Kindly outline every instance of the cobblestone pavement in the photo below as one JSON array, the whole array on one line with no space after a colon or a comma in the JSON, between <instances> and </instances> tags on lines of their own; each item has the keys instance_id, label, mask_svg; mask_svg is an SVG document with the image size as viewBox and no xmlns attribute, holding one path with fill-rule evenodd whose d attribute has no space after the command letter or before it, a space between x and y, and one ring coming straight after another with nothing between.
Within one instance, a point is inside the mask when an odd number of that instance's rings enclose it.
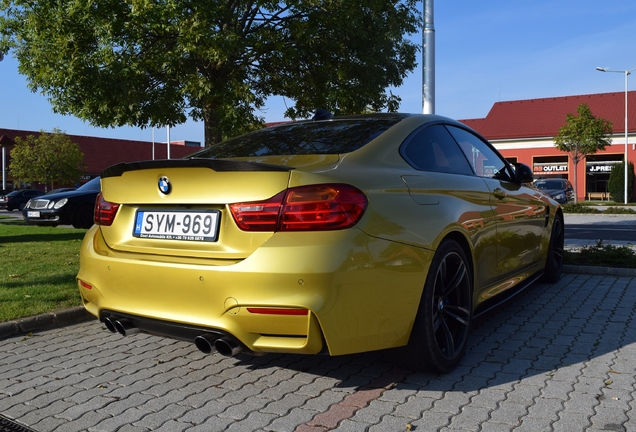
<instances>
[{"instance_id":1,"label":"cobblestone pavement","mask_svg":"<svg viewBox=\"0 0 636 432\"><path fill-rule=\"evenodd\" d=\"M0 414L41 432L102 431L280 431L284 432L339 431L636 431L636 311L636 278L566 273L557 285L538 284L478 324L473 331L465 358L454 372L438 376L401 369L387 352L338 357L277 355L231 358L201 354L193 344L140 334L125 337L107 332L101 323L92 321L0 341Z\"/></svg>"}]
</instances>

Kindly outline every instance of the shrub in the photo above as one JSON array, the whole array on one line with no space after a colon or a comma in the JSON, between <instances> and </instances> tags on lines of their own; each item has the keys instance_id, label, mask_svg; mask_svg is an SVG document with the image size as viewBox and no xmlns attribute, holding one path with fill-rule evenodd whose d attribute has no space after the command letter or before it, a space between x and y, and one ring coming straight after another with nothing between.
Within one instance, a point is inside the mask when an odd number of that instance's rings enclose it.
<instances>
[{"instance_id":1,"label":"shrub","mask_svg":"<svg viewBox=\"0 0 636 432\"><path fill-rule=\"evenodd\" d=\"M610 174L607 187L612 201L619 202L624 202L624 172L625 164L623 161L622 163L614 165ZM628 202L630 202L634 192L634 166L632 162L629 162L628 169Z\"/></svg>"},{"instance_id":2,"label":"shrub","mask_svg":"<svg viewBox=\"0 0 636 432\"><path fill-rule=\"evenodd\" d=\"M600 211L594 207L581 205L582 204L566 204L562 206L562 208L565 213L600 213Z\"/></svg>"},{"instance_id":3,"label":"shrub","mask_svg":"<svg viewBox=\"0 0 636 432\"><path fill-rule=\"evenodd\" d=\"M632 214L636 213L632 208L626 207L616 207L612 206L603 211L604 214Z\"/></svg>"},{"instance_id":4,"label":"shrub","mask_svg":"<svg viewBox=\"0 0 636 432\"><path fill-rule=\"evenodd\" d=\"M572 265L585 266L619 267L624 268L636 268L636 252L630 246L625 246L603 245L601 240L595 245L585 247L578 252L569 251L565 251L564 260L564 264Z\"/></svg>"}]
</instances>

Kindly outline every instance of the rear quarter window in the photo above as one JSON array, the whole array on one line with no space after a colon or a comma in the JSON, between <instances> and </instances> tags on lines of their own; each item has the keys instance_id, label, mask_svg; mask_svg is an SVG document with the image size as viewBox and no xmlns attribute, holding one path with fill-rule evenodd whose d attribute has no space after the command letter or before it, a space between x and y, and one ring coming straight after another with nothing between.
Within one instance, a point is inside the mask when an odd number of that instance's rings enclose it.
<instances>
[{"instance_id":1,"label":"rear quarter window","mask_svg":"<svg viewBox=\"0 0 636 432\"><path fill-rule=\"evenodd\" d=\"M404 159L417 170L442 172L469 175L474 174L467 160L455 141L446 128L441 124L426 127L418 131L409 138L402 146L400 151Z\"/></svg>"}]
</instances>

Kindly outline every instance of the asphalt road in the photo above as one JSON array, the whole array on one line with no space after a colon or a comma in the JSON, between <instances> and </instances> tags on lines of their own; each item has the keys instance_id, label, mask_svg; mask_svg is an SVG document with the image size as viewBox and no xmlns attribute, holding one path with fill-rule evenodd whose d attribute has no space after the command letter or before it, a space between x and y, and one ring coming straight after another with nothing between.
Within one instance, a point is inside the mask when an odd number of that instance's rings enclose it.
<instances>
[{"instance_id":1,"label":"asphalt road","mask_svg":"<svg viewBox=\"0 0 636 432\"><path fill-rule=\"evenodd\" d=\"M564 214L566 246L594 244L601 240L604 244L625 245L636 245L636 214L622 215L613 215L593 214L589 215L583 214Z\"/></svg>"}]
</instances>

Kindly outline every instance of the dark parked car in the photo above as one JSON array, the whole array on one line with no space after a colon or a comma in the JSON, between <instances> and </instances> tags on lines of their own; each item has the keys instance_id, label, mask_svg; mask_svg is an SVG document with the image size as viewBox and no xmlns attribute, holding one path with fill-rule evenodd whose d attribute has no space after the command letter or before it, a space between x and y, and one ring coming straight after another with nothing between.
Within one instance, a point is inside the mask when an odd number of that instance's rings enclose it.
<instances>
[{"instance_id":1,"label":"dark parked car","mask_svg":"<svg viewBox=\"0 0 636 432\"><path fill-rule=\"evenodd\" d=\"M535 187L552 197L553 199L561 204L566 204L574 201L574 190L572 184L566 179L539 179L534 182Z\"/></svg>"},{"instance_id":2,"label":"dark parked car","mask_svg":"<svg viewBox=\"0 0 636 432\"><path fill-rule=\"evenodd\" d=\"M0 209L4 209L8 211L16 210L22 210L30 199L44 194L44 192L36 190L19 190L10 192L6 195L0 197Z\"/></svg>"},{"instance_id":3,"label":"dark parked car","mask_svg":"<svg viewBox=\"0 0 636 432\"><path fill-rule=\"evenodd\" d=\"M29 223L39 225L59 225L71 224L76 228L88 228L92 226L95 201L97 196L100 191L100 178L98 177L91 180L76 190L45 195L29 201L23 211L24 218Z\"/></svg>"}]
</instances>

